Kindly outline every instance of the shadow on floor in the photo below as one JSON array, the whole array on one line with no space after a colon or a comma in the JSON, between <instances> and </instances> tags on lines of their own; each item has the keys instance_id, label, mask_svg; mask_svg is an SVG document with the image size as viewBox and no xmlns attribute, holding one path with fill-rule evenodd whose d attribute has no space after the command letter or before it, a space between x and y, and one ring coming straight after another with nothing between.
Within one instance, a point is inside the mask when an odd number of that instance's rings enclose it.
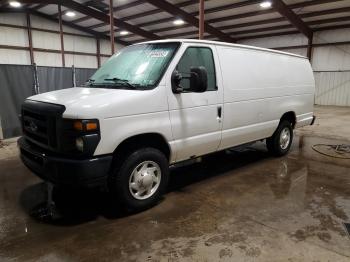
<instances>
[{"instance_id":1,"label":"shadow on floor","mask_svg":"<svg viewBox=\"0 0 350 262\"><path fill-rule=\"evenodd\" d=\"M73 226L95 220L97 217L102 216L108 219L115 219L131 215L132 213L116 205L110 195L106 192L94 190L61 188L54 188L52 195L55 205L48 208L47 195L47 185L43 182L31 186L26 188L21 192L20 199L20 205L30 216L39 221L45 223L64 226ZM259 162L270 157L263 147L258 149L251 147L245 149L222 152L209 155L203 158L201 162L179 167L172 167L170 173L170 179L167 192L172 192L176 191L180 192L185 191L187 186L200 182L213 177L223 175L228 172L250 164Z\"/></svg>"}]
</instances>

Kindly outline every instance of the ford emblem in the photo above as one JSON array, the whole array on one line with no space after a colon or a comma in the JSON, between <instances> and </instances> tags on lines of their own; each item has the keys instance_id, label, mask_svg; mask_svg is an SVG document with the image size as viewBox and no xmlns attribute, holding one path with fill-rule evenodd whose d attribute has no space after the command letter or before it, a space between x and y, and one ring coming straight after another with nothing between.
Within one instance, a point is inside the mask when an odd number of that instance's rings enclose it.
<instances>
[{"instance_id":1,"label":"ford emblem","mask_svg":"<svg viewBox=\"0 0 350 262\"><path fill-rule=\"evenodd\" d=\"M36 132L38 130L38 126L32 121L30 121L29 126L29 127L32 132Z\"/></svg>"}]
</instances>

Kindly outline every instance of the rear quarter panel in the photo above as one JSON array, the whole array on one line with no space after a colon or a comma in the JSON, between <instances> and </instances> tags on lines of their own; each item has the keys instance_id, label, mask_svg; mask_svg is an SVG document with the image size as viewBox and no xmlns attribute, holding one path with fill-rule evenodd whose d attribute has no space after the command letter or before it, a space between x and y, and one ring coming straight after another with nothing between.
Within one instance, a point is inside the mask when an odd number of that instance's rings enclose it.
<instances>
[{"instance_id":1,"label":"rear quarter panel","mask_svg":"<svg viewBox=\"0 0 350 262\"><path fill-rule=\"evenodd\" d=\"M289 111L295 112L298 121L297 126L310 123L312 119L314 98L314 80L312 70L309 61L304 58L261 50L236 47L217 46L218 55L219 55L224 88L224 118L221 149L271 136L277 127L280 119L283 114Z\"/></svg>"}]
</instances>

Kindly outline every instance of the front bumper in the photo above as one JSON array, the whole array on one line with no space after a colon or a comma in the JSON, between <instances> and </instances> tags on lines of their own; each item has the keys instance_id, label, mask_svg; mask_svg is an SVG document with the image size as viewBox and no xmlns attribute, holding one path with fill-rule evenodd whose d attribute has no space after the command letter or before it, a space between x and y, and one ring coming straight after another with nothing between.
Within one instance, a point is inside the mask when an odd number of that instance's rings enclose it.
<instances>
[{"instance_id":1,"label":"front bumper","mask_svg":"<svg viewBox=\"0 0 350 262\"><path fill-rule=\"evenodd\" d=\"M50 155L39 148L28 143L24 137L21 137L18 141L18 145L20 149L20 157L23 162L31 171L44 180L57 185L63 185L89 187L106 186L108 174L109 173L112 161L112 155L108 155L84 159L74 159L62 157L60 156Z\"/></svg>"}]
</instances>

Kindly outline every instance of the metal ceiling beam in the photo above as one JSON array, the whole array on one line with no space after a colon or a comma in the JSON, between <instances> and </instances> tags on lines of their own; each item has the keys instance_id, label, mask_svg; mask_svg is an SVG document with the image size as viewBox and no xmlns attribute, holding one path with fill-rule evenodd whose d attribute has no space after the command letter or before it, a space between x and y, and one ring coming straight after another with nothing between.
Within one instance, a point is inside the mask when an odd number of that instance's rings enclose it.
<instances>
[{"instance_id":1,"label":"metal ceiling beam","mask_svg":"<svg viewBox=\"0 0 350 262\"><path fill-rule=\"evenodd\" d=\"M283 16L292 24L302 33L309 39L311 39L313 35L312 31L305 22L293 12L282 0L274 0L273 3L273 8L277 11Z\"/></svg>"},{"instance_id":2,"label":"metal ceiling beam","mask_svg":"<svg viewBox=\"0 0 350 262\"><path fill-rule=\"evenodd\" d=\"M78 12L87 16L92 17L98 20L102 21L106 23L109 23L109 15L106 14L89 7L83 5L77 2L70 0L46 0L45 3L48 4L61 4L61 5L74 10ZM141 36L147 39L160 39L158 38L160 37L155 34L151 33L140 28L127 23L120 19L114 18L114 25L117 26L121 27L128 31ZM21 0L22 3L39 3L42 1L38 0Z\"/></svg>"},{"instance_id":3,"label":"metal ceiling beam","mask_svg":"<svg viewBox=\"0 0 350 262\"><path fill-rule=\"evenodd\" d=\"M216 18L208 19L207 22L210 23L225 22L227 21L240 19L244 18L257 16L266 14L270 14L276 12L272 8L267 10L262 10L244 13L228 16ZM205 10L206 14L210 13L214 13L220 11L230 9L237 8L251 4L255 4L262 1L254 1L249 0L247 1L212 8ZM319 5L329 3L337 2L343 0L311 0L313 1L308 1L295 4L288 5L289 8L292 9L302 8L315 5ZM146 26L150 26L161 23L171 22L174 18L167 18L158 20L144 23L137 24L137 26L143 27ZM150 32L156 33L165 32L170 30L174 30L174 27L167 27L159 29L153 30ZM274 22L271 18L271 23L284 21L287 19L283 17L281 18L277 18ZM180 26L176 28L187 28L193 26L189 24L187 24ZM124 39L135 36L132 34L120 37ZM198 11L196 12L192 12L191 15L198 15ZM216 28L220 30L225 30L229 28L229 26L226 28L222 29L219 27ZM251 23L257 23L255 21ZM235 25L231 26L235 28ZM302 14L300 17L304 16ZM126 19L127 17L122 18Z\"/></svg>"},{"instance_id":4,"label":"metal ceiling beam","mask_svg":"<svg viewBox=\"0 0 350 262\"><path fill-rule=\"evenodd\" d=\"M199 26L199 20L195 17L179 8L175 6L164 0L148 0L149 3L167 12L176 17L180 17L185 21L190 24L198 28ZM217 37L221 40L228 42L235 42L235 39L218 30L210 25L204 21L205 31Z\"/></svg>"},{"instance_id":5,"label":"metal ceiling beam","mask_svg":"<svg viewBox=\"0 0 350 262\"><path fill-rule=\"evenodd\" d=\"M84 32L102 39L109 39L109 36L106 35L86 28L64 20L62 20L62 24L77 30ZM58 19L46 14L40 12L35 10L29 10L30 13L37 16L50 20L54 22L58 23ZM126 46L127 45L131 44L130 43L119 39L115 39L117 43L119 43Z\"/></svg>"},{"instance_id":6,"label":"metal ceiling beam","mask_svg":"<svg viewBox=\"0 0 350 262\"><path fill-rule=\"evenodd\" d=\"M104 22L109 24L109 21L110 17L104 13L101 12L85 6L74 1L68 0L62 0L62 5L66 5L65 6L75 10L76 11ZM121 27L128 31L141 36L148 39L160 39L158 38L160 37L153 33L151 33L140 28L127 23L120 19L114 18L113 19L113 25Z\"/></svg>"},{"instance_id":7,"label":"metal ceiling beam","mask_svg":"<svg viewBox=\"0 0 350 262\"><path fill-rule=\"evenodd\" d=\"M33 10L37 10L42 8L48 5L46 4L39 4L31 8Z\"/></svg>"},{"instance_id":8,"label":"metal ceiling beam","mask_svg":"<svg viewBox=\"0 0 350 262\"><path fill-rule=\"evenodd\" d=\"M162 10L158 8L152 10L140 13L135 14L128 16L122 18L123 21L126 21L153 15L163 12L163 10ZM198 0L189 0L181 3L175 4L174 5L180 8L195 4L199 3L198 2ZM102 23L98 24L91 26L91 30L93 28L97 28L106 25L105 23ZM128 4L118 7L121 8L115 11L118 11L123 10L124 8L125 10L127 5L130 9L129 4ZM138 3L140 4L138 5L143 4L146 2L143 0L141 1L137 1L130 3L130 5L138 2L142 2L143 3ZM170 19L171 21L175 19L172 16ZM253 1L260 1L258 0L251 0L248 2ZM211 0L207 0L205 1L209 1Z\"/></svg>"},{"instance_id":9,"label":"metal ceiling beam","mask_svg":"<svg viewBox=\"0 0 350 262\"><path fill-rule=\"evenodd\" d=\"M294 30L292 31L280 32L276 33L272 33L257 35L250 36L244 37L240 37L236 40L240 41L250 39L263 38L268 37L272 37L285 35L296 34L300 34L300 31ZM334 30L341 29L345 29L350 28L350 24L342 24L344 25L326 26L313 29L313 31L317 32L319 31Z\"/></svg>"},{"instance_id":10,"label":"metal ceiling beam","mask_svg":"<svg viewBox=\"0 0 350 262\"><path fill-rule=\"evenodd\" d=\"M281 25L268 27L249 29L242 29L241 31L227 32L225 33L235 36L245 34L260 33L270 31L288 29L292 29L295 27L292 25L289 24L285 25ZM349 21L350 20L350 16L342 16L344 17L340 17L325 19L320 19L312 21L306 23L308 26L315 25L330 23L341 22ZM196 29L189 31L180 33L163 35L164 38L172 38L183 37L193 35L197 33ZM235 29L235 27L231 28L229 28L226 26L221 26L223 27L218 27L219 30L224 30ZM243 23L245 25L249 23ZM254 22L250 22L249 25L252 23ZM316 13L318 12L314 12L312 13Z\"/></svg>"}]
</instances>

